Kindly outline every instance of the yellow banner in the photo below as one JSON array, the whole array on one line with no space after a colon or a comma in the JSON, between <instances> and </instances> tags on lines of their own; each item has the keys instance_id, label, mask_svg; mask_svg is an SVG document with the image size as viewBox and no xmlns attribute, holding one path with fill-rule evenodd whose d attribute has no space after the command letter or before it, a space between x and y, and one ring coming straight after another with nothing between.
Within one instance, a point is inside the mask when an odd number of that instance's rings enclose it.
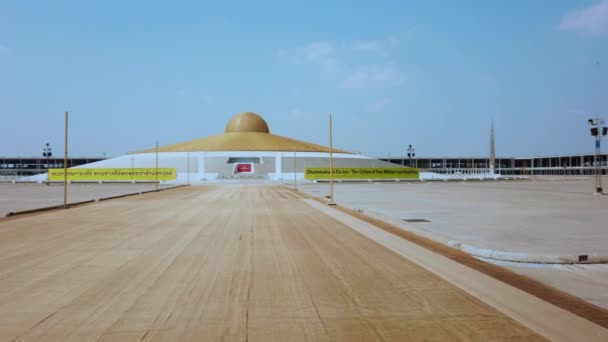
<instances>
[{"instance_id":1,"label":"yellow banner","mask_svg":"<svg viewBox=\"0 0 608 342\"><path fill-rule=\"evenodd\" d=\"M143 181L168 180L176 180L176 168L158 168L158 179L156 176L156 168L69 168L67 171L69 181ZM64 169L49 169L49 181L64 181Z\"/></svg>"},{"instance_id":2,"label":"yellow banner","mask_svg":"<svg viewBox=\"0 0 608 342\"><path fill-rule=\"evenodd\" d=\"M396 168L333 168L333 178L336 179L419 179L419 169L415 168ZM328 180L330 177L330 172L329 168L305 168L305 179L314 180Z\"/></svg>"}]
</instances>

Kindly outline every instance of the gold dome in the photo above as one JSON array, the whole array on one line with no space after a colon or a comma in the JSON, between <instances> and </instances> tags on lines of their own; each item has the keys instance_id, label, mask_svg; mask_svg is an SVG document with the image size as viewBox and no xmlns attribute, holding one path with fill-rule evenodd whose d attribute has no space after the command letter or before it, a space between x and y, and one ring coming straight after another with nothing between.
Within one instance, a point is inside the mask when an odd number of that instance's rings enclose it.
<instances>
[{"instance_id":1,"label":"gold dome","mask_svg":"<svg viewBox=\"0 0 608 342\"><path fill-rule=\"evenodd\" d=\"M266 133L270 133L268 126L265 120L259 115L255 113L251 112L243 112L232 117L228 123L225 129L225 133L246 132Z\"/></svg>"},{"instance_id":2,"label":"gold dome","mask_svg":"<svg viewBox=\"0 0 608 342\"><path fill-rule=\"evenodd\" d=\"M264 119L258 114L251 112L245 112L236 115L230 119L225 129L225 133L160 147L158 151L163 152L238 151L264 151L287 152L329 152L329 148L324 146L277 135L270 134L268 126ZM154 153L157 149L146 149L148 150L137 151L132 153ZM352 153L347 151L337 149L333 149L333 153Z\"/></svg>"}]
</instances>

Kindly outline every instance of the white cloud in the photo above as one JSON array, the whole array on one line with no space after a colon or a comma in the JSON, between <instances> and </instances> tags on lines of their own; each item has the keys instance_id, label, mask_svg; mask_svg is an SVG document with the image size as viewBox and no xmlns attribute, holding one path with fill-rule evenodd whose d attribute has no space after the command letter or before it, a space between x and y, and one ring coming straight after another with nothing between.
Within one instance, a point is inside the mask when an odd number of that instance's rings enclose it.
<instances>
[{"instance_id":1,"label":"white cloud","mask_svg":"<svg viewBox=\"0 0 608 342\"><path fill-rule=\"evenodd\" d=\"M300 49L304 54L309 61L314 62L320 62L324 61L329 58L333 58L334 49L331 43L325 42L315 42L306 45L300 48Z\"/></svg>"},{"instance_id":2,"label":"white cloud","mask_svg":"<svg viewBox=\"0 0 608 342\"><path fill-rule=\"evenodd\" d=\"M385 47L380 42L374 41L363 41L353 44L352 48L353 50L358 52L377 53L385 56L389 54L388 53Z\"/></svg>"},{"instance_id":3,"label":"white cloud","mask_svg":"<svg viewBox=\"0 0 608 342\"><path fill-rule=\"evenodd\" d=\"M326 70L334 70L337 65L335 54L335 49L333 45L328 42L314 42L301 47L297 49L299 54L304 57L307 62L315 64L321 67Z\"/></svg>"},{"instance_id":4,"label":"white cloud","mask_svg":"<svg viewBox=\"0 0 608 342\"><path fill-rule=\"evenodd\" d=\"M200 97L201 102L204 104L212 104L215 102L215 98L212 96L208 94L202 94Z\"/></svg>"},{"instance_id":5,"label":"white cloud","mask_svg":"<svg viewBox=\"0 0 608 342\"><path fill-rule=\"evenodd\" d=\"M401 42L401 38L400 38L396 36L390 36L387 40L389 46L393 48L400 46Z\"/></svg>"},{"instance_id":6,"label":"white cloud","mask_svg":"<svg viewBox=\"0 0 608 342\"><path fill-rule=\"evenodd\" d=\"M363 65L358 67L347 75L343 80L342 85L347 88L358 88L368 86L395 86L399 85L404 81L405 77L404 73L397 67L393 65L383 64L372 64L370 65Z\"/></svg>"},{"instance_id":7,"label":"white cloud","mask_svg":"<svg viewBox=\"0 0 608 342\"><path fill-rule=\"evenodd\" d=\"M389 55L391 50L400 47L404 42L412 40L415 30L412 26L406 31L398 34L390 35L383 39L375 40L368 40L356 42L351 46L352 50L357 52L374 53L379 54L385 57Z\"/></svg>"},{"instance_id":8,"label":"white cloud","mask_svg":"<svg viewBox=\"0 0 608 342\"><path fill-rule=\"evenodd\" d=\"M316 66L324 73L335 73L340 66L336 57L336 48L332 43L320 41L321 42L315 42L289 49L283 48L278 49L277 56L282 60L298 64L308 64Z\"/></svg>"},{"instance_id":9,"label":"white cloud","mask_svg":"<svg viewBox=\"0 0 608 342\"><path fill-rule=\"evenodd\" d=\"M388 98L381 98L373 101L368 104L368 108L370 111L375 113L384 111L391 108L393 106L393 102L392 99Z\"/></svg>"},{"instance_id":10,"label":"white cloud","mask_svg":"<svg viewBox=\"0 0 608 342\"><path fill-rule=\"evenodd\" d=\"M399 34L389 36L386 41L387 41L387 43L391 48L395 48L400 46L403 42L412 40L413 39L416 32L416 28L414 27L409 27L406 31Z\"/></svg>"},{"instance_id":11,"label":"white cloud","mask_svg":"<svg viewBox=\"0 0 608 342\"><path fill-rule=\"evenodd\" d=\"M608 0L601 0L598 2L588 7L573 11L564 15L558 27L560 30L581 32L585 34L599 36L608 36Z\"/></svg>"},{"instance_id":12,"label":"white cloud","mask_svg":"<svg viewBox=\"0 0 608 342\"><path fill-rule=\"evenodd\" d=\"M283 48L279 48L277 51L277 56L280 58L288 58L290 55L290 53L288 49Z\"/></svg>"},{"instance_id":13,"label":"white cloud","mask_svg":"<svg viewBox=\"0 0 608 342\"><path fill-rule=\"evenodd\" d=\"M405 77L403 72L395 65L387 62L389 48L392 42L368 40L354 43L345 43L339 44L323 41L315 42L289 49L279 49L277 53L279 58L301 64L308 64L317 67L323 76L337 82L340 86L351 89L372 86L398 86L404 81ZM358 53L369 53L368 59L372 59L371 63L356 63L353 52ZM379 60L373 61L374 58L378 59L379 55L383 57Z\"/></svg>"}]
</instances>

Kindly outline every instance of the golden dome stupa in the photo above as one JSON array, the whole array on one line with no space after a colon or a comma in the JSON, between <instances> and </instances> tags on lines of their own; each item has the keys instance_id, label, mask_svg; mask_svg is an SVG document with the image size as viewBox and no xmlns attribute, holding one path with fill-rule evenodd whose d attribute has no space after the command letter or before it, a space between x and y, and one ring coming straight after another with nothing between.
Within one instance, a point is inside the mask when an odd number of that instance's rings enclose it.
<instances>
[{"instance_id":1,"label":"golden dome stupa","mask_svg":"<svg viewBox=\"0 0 608 342\"><path fill-rule=\"evenodd\" d=\"M329 152L329 147L277 135L271 134L268 126L265 120L258 114L251 112L244 112L235 115L229 121L225 128L225 133L170 145L159 147L159 152L186 152L209 151L265 151L288 152ZM156 151L153 149L149 149L135 152L136 153L150 153ZM352 154L351 152L335 149L332 152Z\"/></svg>"},{"instance_id":2,"label":"golden dome stupa","mask_svg":"<svg viewBox=\"0 0 608 342\"><path fill-rule=\"evenodd\" d=\"M265 120L261 116L256 113L250 112L243 112L232 117L228 123L225 129L225 133L247 132L270 133L269 128Z\"/></svg>"}]
</instances>

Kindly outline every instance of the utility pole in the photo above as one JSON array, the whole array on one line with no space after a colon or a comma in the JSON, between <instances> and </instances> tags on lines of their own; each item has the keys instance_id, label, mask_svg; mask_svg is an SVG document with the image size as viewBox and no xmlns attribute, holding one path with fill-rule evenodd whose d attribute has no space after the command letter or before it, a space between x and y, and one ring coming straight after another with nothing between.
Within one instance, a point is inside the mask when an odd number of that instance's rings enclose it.
<instances>
[{"instance_id":1,"label":"utility pole","mask_svg":"<svg viewBox=\"0 0 608 342\"><path fill-rule=\"evenodd\" d=\"M491 127L490 148L489 173L493 175L495 174L495 150L494 131L493 122L492 120Z\"/></svg>"},{"instance_id":2,"label":"utility pole","mask_svg":"<svg viewBox=\"0 0 608 342\"><path fill-rule=\"evenodd\" d=\"M64 156L64 208L67 208L67 171L68 149L68 113L66 110L65 115L65 135Z\"/></svg>"},{"instance_id":3,"label":"utility pole","mask_svg":"<svg viewBox=\"0 0 608 342\"><path fill-rule=\"evenodd\" d=\"M412 166L412 158L415 157L415 150L412 146L411 144L410 144L407 151L408 152L407 155L409 160L409 164L408 162L410 169Z\"/></svg>"},{"instance_id":4,"label":"utility pole","mask_svg":"<svg viewBox=\"0 0 608 342\"><path fill-rule=\"evenodd\" d=\"M296 172L297 166L296 151L294 151L293 153L293 157L294 165L293 163L294 173L294 190L297 190L297 183Z\"/></svg>"},{"instance_id":5,"label":"utility pole","mask_svg":"<svg viewBox=\"0 0 608 342\"><path fill-rule=\"evenodd\" d=\"M156 170L155 175L155 189L158 190L159 183L158 176L158 141L156 141L156 146L155 151L156 149L155 158L155 166Z\"/></svg>"},{"instance_id":6,"label":"utility pole","mask_svg":"<svg viewBox=\"0 0 608 342\"><path fill-rule=\"evenodd\" d=\"M603 192L601 177L602 176L600 167L598 157L601 153L601 137L608 135L608 127L604 126L604 120L597 118L587 120L590 127L591 125L590 131L591 135L595 137L594 167L596 194L602 194Z\"/></svg>"},{"instance_id":7,"label":"utility pole","mask_svg":"<svg viewBox=\"0 0 608 342\"><path fill-rule=\"evenodd\" d=\"M330 112L329 117L329 123L330 151L330 193L329 197L331 202L327 204L329 205L336 205L334 197L333 176L333 133L332 120L332 116Z\"/></svg>"},{"instance_id":8,"label":"utility pole","mask_svg":"<svg viewBox=\"0 0 608 342\"><path fill-rule=\"evenodd\" d=\"M50 158L52 155L52 149L50 145L51 144L47 142L45 145L45 147L43 149L43 157L47 158L46 159L47 177L47 183L46 181L47 186L50 185Z\"/></svg>"}]
</instances>

